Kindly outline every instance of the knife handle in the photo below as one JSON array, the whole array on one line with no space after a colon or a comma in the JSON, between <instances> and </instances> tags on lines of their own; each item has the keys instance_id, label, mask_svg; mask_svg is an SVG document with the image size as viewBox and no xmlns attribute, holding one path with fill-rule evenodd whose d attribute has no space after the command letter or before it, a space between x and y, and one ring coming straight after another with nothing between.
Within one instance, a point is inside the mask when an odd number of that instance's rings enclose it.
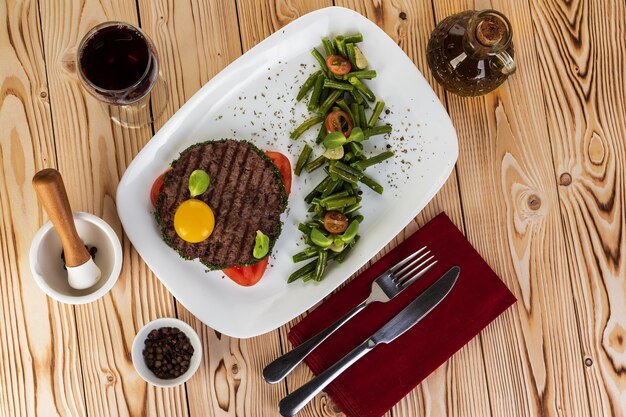
<instances>
[{"instance_id":1,"label":"knife handle","mask_svg":"<svg viewBox=\"0 0 626 417\"><path fill-rule=\"evenodd\" d=\"M284 378L299 364L304 360L304 358L340 327L365 307L368 304L367 299L330 326L325 329L301 344L289 352L281 356L266 366L263 371L263 376L266 382L274 384L280 381Z\"/></svg>"},{"instance_id":2,"label":"knife handle","mask_svg":"<svg viewBox=\"0 0 626 417\"><path fill-rule=\"evenodd\" d=\"M279 404L279 411L282 417L290 417L294 415L299 411L312 399L328 385L345 370L370 351L377 345L374 341L369 338L362 343L341 359L329 368L298 389L281 400Z\"/></svg>"}]
</instances>

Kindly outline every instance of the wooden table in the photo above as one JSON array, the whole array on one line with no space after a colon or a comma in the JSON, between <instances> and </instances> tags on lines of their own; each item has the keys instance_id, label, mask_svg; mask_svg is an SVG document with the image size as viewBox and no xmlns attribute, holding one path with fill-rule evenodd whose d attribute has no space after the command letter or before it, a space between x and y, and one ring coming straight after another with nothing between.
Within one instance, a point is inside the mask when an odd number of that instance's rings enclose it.
<instances>
[{"instance_id":1,"label":"wooden table","mask_svg":"<svg viewBox=\"0 0 626 417\"><path fill-rule=\"evenodd\" d=\"M429 80L448 109L459 135L460 155L455 171L439 194L389 247L393 246L444 209L520 300L395 407L392 416L626 416L626 96L626 8L624 0L558 2L554 0L511 1L417 0L364 1L336 0L335 4L355 9L382 27L402 47ZM0 186L0 416L275 416L277 401L312 376L303 366L283 384L266 385L259 374L264 365L290 347L285 336L291 324L248 341L228 338L201 324L167 292L123 237L124 264L121 277L109 295L92 304L73 307L52 301L37 287L31 275L27 256L31 239L45 219L29 181L35 172L43 167L56 167L64 174L73 208L101 216L123 236L115 205L115 190L126 167L151 136L193 93L230 62L288 22L312 10L334 4L330 0L258 2L254 0L121 0L99 1L53 0L6 0L0 3ZM97 102L80 89L72 59L78 42L88 29L105 20L120 20L140 25L156 43L170 92L166 113L153 128L126 130L112 124ZM501 9L512 21L519 70L502 88L482 98L469 99L447 94L431 79L425 57L425 46L436 21L465 8ZM128 353L135 333L147 320L174 315L192 324L201 336L206 354L198 374L183 387L164 390L147 386L135 372ZM338 415L338 409L323 395L301 413L305 416Z\"/></svg>"}]
</instances>

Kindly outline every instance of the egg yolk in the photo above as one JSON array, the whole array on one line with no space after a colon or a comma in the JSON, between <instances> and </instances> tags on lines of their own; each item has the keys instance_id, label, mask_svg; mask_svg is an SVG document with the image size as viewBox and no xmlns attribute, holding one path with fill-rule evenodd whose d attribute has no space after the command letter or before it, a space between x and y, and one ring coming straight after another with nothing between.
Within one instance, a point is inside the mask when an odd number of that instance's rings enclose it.
<instances>
[{"instance_id":1,"label":"egg yolk","mask_svg":"<svg viewBox=\"0 0 626 417\"><path fill-rule=\"evenodd\" d=\"M200 200L196 199L189 199L180 204L175 213L174 218L174 228L179 237L187 242L194 243L202 242L210 236L214 228L215 222L213 211L207 204Z\"/></svg>"}]
</instances>

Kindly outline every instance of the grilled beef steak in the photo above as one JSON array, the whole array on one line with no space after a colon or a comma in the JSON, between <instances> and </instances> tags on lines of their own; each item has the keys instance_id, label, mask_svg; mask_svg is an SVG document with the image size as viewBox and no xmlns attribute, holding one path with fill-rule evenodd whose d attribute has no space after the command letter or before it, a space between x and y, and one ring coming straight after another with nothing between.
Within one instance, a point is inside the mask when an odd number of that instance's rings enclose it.
<instances>
[{"instance_id":1,"label":"grilled beef steak","mask_svg":"<svg viewBox=\"0 0 626 417\"><path fill-rule=\"evenodd\" d=\"M286 194L280 174L277 168L265 154L249 142L230 139L200 143L187 148L172 165L172 170L166 174L163 188L157 200L156 215L165 241L187 259L199 258L209 269L222 269L237 265L245 265L259 262L253 255L256 231L260 230L270 238L270 251L281 230L280 216L286 206ZM209 174L211 182L209 189L204 193L195 197L207 203L213 210L215 217L215 228L209 238L200 243L188 243L179 237L174 228L174 215L179 205L191 197L188 187L189 177L193 171L201 168Z\"/></svg>"}]
</instances>

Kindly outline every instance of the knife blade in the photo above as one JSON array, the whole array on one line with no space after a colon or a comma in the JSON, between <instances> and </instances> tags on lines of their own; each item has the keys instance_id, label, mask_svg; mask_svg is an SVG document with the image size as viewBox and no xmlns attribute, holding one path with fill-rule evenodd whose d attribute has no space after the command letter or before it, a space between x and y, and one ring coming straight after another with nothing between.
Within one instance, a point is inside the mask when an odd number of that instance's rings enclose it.
<instances>
[{"instance_id":1,"label":"knife blade","mask_svg":"<svg viewBox=\"0 0 626 417\"><path fill-rule=\"evenodd\" d=\"M346 369L381 343L390 343L415 325L436 307L447 296L454 286L460 273L460 266L454 266L439 278L419 296L371 336L336 363L313 379L280 401L279 406L279 412L284 417L291 417L304 407L309 401L329 384Z\"/></svg>"}]
</instances>

